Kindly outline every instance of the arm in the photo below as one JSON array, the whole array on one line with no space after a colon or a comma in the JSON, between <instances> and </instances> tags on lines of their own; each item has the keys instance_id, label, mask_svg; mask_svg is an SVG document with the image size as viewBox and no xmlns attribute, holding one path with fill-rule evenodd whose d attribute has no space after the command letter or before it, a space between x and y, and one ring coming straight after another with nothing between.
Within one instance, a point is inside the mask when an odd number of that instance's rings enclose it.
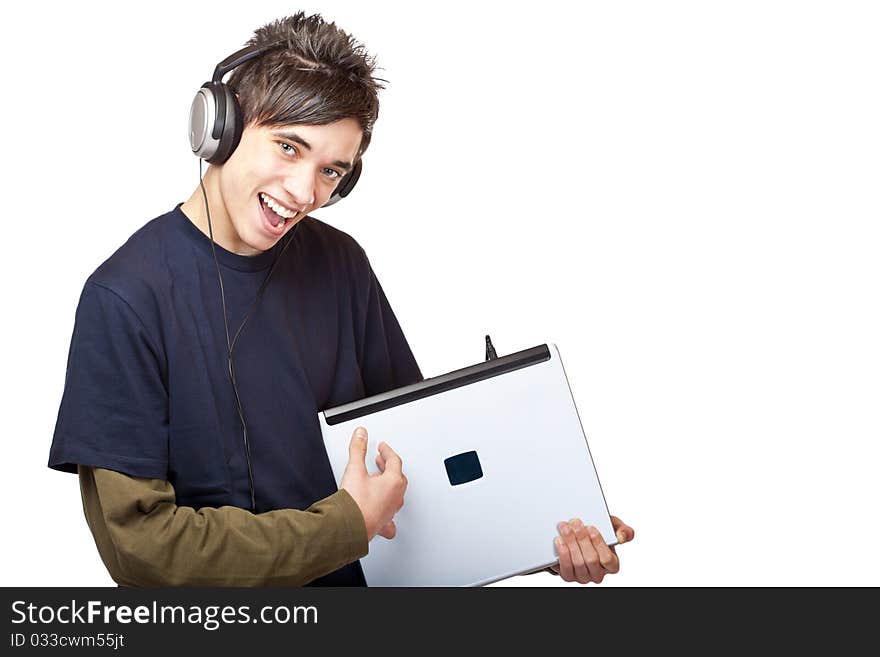
<instances>
[{"instance_id":1,"label":"arm","mask_svg":"<svg viewBox=\"0 0 880 657\"><path fill-rule=\"evenodd\" d=\"M376 275L364 254L364 272L358 279L369 282L356 312L360 326L357 337L358 362L362 373L365 395L369 396L423 380L422 374L395 314Z\"/></svg>"},{"instance_id":2,"label":"arm","mask_svg":"<svg viewBox=\"0 0 880 657\"><path fill-rule=\"evenodd\" d=\"M79 476L86 517L104 563L116 583L133 586L299 586L366 555L368 551L368 534L360 509L349 493L343 489L303 511L284 509L256 515L236 507L194 509L176 505L174 488L166 480L131 477L111 470L79 466Z\"/></svg>"}]
</instances>

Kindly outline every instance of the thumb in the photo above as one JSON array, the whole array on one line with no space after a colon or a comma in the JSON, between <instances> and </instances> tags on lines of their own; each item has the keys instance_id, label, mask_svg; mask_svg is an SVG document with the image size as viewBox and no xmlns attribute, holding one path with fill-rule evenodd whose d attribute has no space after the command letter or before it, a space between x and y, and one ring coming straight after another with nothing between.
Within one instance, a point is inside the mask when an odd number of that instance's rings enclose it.
<instances>
[{"instance_id":1,"label":"thumb","mask_svg":"<svg viewBox=\"0 0 880 657\"><path fill-rule=\"evenodd\" d=\"M349 460L348 467L353 468L366 473L366 465L365 461L366 457L368 440L367 432L364 427L358 427L355 431L350 442L349 453Z\"/></svg>"}]
</instances>

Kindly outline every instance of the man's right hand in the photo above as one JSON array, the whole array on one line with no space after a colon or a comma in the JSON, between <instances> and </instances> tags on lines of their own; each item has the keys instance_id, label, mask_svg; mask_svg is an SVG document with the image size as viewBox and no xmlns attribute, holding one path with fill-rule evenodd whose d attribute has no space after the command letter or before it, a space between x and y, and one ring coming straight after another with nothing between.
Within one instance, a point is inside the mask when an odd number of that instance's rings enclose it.
<instances>
[{"instance_id":1,"label":"man's right hand","mask_svg":"<svg viewBox=\"0 0 880 657\"><path fill-rule=\"evenodd\" d=\"M385 442L378 444L379 454L377 459L381 472L369 476L366 467L366 458L368 438L366 428L358 427L353 434L349 450L349 461L343 474L339 487L346 490L356 502L365 520L369 541L377 534L389 539L393 538L397 531L392 517L402 507L404 494L407 486L407 480L402 471L402 460Z\"/></svg>"}]
</instances>

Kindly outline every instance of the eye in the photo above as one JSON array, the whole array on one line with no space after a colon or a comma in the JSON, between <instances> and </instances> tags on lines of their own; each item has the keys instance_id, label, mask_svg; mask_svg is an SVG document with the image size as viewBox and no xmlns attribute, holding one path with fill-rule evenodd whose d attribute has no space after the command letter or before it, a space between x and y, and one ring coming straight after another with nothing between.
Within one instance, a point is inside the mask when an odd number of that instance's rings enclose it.
<instances>
[{"instance_id":1,"label":"eye","mask_svg":"<svg viewBox=\"0 0 880 657\"><path fill-rule=\"evenodd\" d=\"M342 175L341 173L333 169L329 168L325 168L324 170L325 174L329 177L333 179L337 179L341 177Z\"/></svg>"},{"instance_id":2,"label":"eye","mask_svg":"<svg viewBox=\"0 0 880 657\"><path fill-rule=\"evenodd\" d=\"M282 150L285 154L296 154L297 152L296 148L290 144L283 142L279 142Z\"/></svg>"}]
</instances>

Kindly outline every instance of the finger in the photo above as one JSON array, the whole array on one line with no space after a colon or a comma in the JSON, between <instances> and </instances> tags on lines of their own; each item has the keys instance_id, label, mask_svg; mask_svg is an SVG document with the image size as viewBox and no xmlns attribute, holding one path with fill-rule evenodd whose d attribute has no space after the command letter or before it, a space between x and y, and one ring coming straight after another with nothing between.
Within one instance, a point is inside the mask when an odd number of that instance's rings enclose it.
<instances>
[{"instance_id":1,"label":"finger","mask_svg":"<svg viewBox=\"0 0 880 657\"><path fill-rule=\"evenodd\" d=\"M377 466L379 470L384 472L385 468L385 461L381 454L377 454L375 461Z\"/></svg>"},{"instance_id":2,"label":"finger","mask_svg":"<svg viewBox=\"0 0 880 657\"><path fill-rule=\"evenodd\" d=\"M390 470L399 474L402 472L402 461L395 451L384 442L381 442L378 447L380 455L381 455L385 462L385 471Z\"/></svg>"},{"instance_id":3,"label":"finger","mask_svg":"<svg viewBox=\"0 0 880 657\"><path fill-rule=\"evenodd\" d=\"M622 544L634 540L634 529L626 524L617 517L612 515L610 518L612 522L612 525L619 543Z\"/></svg>"},{"instance_id":4,"label":"finger","mask_svg":"<svg viewBox=\"0 0 880 657\"><path fill-rule=\"evenodd\" d=\"M355 431L350 442L349 453L349 462L347 467L352 467L366 472L366 456L368 440L367 432L364 427L358 427Z\"/></svg>"},{"instance_id":5,"label":"finger","mask_svg":"<svg viewBox=\"0 0 880 657\"><path fill-rule=\"evenodd\" d=\"M378 534L389 540L394 538L396 535L396 526L393 520L390 521L379 530Z\"/></svg>"},{"instance_id":6,"label":"finger","mask_svg":"<svg viewBox=\"0 0 880 657\"><path fill-rule=\"evenodd\" d=\"M554 540L559 559L558 566L558 572L561 578L565 581L575 581L574 571L568 546L562 538L557 535Z\"/></svg>"},{"instance_id":7,"label":"finger","mask_svg":"<svg viewBox=\"0 0 880 657\"><path fill-rule=\"evenodd\" d=\"M586 567L589 574L589 580L598 584L602 582L606 573L599 559L598 553L592 542L589 532L580 519L576 518L569 523L572 527Z\"/></svg>"},{"instance_id":8,"label":"finger","mask_svg":"<svg viewBox=\"0 0 880 657\"><path fill-rule=\"evenodd\" d=\"M408 481L405 475L401 474L402 487L399 492L401 496L400 501L400 505L398 508L398 512L404 506L405 502L405 497L408 486Z\"/></svg>"},{"instance_id":9,"label":"finger","mask_svg":"<svg viewBox=\"0 0 880 657\"><path fill-rule=\"evenodd\" d=\"M619 571L619 561L616 554L605 542L605 540L596 527L588 526L587 530L594 547L598 555L600 563L607 573L614 574Z\"/></svg>"},{"instance_id":10,"label":"finger","mask_svg":"<svg viewBox=\"0 0 880 657\"><path fill-rule=\"evenodd\" d=\"M584 561L577 538L569 523L565 522L561 522L558 526L562 538L565 543L569 553L574 573L574 580L580 583L585 584L591 581L590 573Z\"/></svg>"}]
</instances>

